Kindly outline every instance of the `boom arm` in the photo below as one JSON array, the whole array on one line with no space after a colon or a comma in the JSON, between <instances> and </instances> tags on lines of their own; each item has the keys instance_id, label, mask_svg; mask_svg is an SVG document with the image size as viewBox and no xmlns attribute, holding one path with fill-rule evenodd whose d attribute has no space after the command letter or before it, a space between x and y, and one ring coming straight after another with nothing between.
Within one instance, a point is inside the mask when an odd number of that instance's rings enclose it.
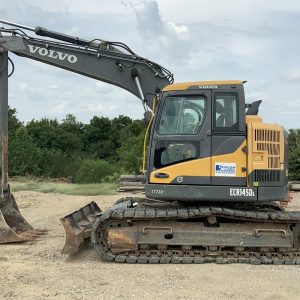
<instances>
[{"instance_id":1,"label":"boom arm","mask_svg":"<svg viewBox=\"0 0 300 300\"><path fill-rule=\"evenodd\" d=\"M8 50L18 55L58 67L76 73L118 86L130 92L141 99L146 112L145 117L149 116L147 106L151 109L155 105L154 99L163 87L173 82L173 76L170 72L159 65L135 54L129 47L122 43L99 40L88 41L83 39L51 31L40 27L32 28L6 21L0 20L4 24L13 25L12 29L0 28L0 243L16 242L33 239L45 231L38 231L33 229L22 216L12 195L8 183L8 126L7 122L8 108L8 63ZM101 212L95 203L91 203L75 214L81 217L74 219L73 214L69 216L72 220L70 224L67 217L62 220L66 230L66 245L63 252L71 252L77 249L89 234L94 223L93 218ZM71 224L79 224L82 219L91 221L79 230L73 231ZM23 30L32 31L41 36L45 36L51 39L40 39L28 36ZM26 235L18 235L18 232L26 232Z\"/></svg>"},{"instance_id":2,"label":"boom arm","mask_svg":"<svg viewBox=\"0 0 300 300\"><path fill-rule=\"evenodd\" d=\"M173 82L173 75L167 70L161 66L149 60L136 55L127 45L117 42L109 42L97 39L90 41L48 30L40 27L32 28L9 22L0 20L0 22L13 25L18 28L8 29L0 28L0 53L2 48L18 55L48 64L120 87L130 92L142 100L145 109L146 111L145 103L151 110L153 103L153 97L160 92L163 87ZM46 36L60 41L40 39L29 36L19 28L33 31L38 35Z\"/></svg>"}]
</instances>

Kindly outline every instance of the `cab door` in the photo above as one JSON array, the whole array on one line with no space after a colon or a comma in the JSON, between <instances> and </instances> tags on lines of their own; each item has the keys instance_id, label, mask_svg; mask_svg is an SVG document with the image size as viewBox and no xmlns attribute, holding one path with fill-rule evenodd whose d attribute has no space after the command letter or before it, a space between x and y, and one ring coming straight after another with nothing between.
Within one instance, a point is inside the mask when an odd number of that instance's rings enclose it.
<instances>
[{"instance_id":1,"label":"cab door","mask_svg":"<svg viewBox=\"0 0 300 300\"><path fill-rule=\"evenodd\" d=\"M150 167L148 174L148 182L158 184L171 184L182 185L186 184L193 185L205 185L210 184L211 164L211 98L211 90L201 90L192 90L168 92L164 94L157 112L150 142L151 148L148 163Z\"/></svg>"},{"instance_id":2,"label":"cab door","mask_svg":"<svg viewBox=\"0 0 300 300\"><path fill-rule=\"evenodd\" d=\"M213 91L212 98L212 149L211 184L214 185L233 185L246 186L246 143L245 120L245 107L243 90L225 88L221 88Z\"/></svg>"}]
</instances>

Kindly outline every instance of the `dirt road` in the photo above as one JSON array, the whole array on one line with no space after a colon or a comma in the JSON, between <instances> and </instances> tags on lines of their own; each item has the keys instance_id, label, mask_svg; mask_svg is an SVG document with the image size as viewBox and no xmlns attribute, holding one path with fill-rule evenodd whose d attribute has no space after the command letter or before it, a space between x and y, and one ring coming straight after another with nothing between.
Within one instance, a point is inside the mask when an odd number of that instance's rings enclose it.
<instances>
[{"instance_id":1,"label":"dirt road","mask_svg":"<svg viewBox=\"0 0 300 300\"><path fill-rule=\"evenodd\" d=\"M34 192L16 192L15 196L23 214L34 227L49 229L49 233L38 241L31 243L0 246L0 299L147 299L291 299L300 299L300 266L257 266L240 264L226 265L209 264L199 265L135 265L107 263L100 260L92 248L88 247L74 257L70 257L60 254L64 241L64 232L59 220L59 218L93 200L102 208L107 207L121 196L99 196L95 197L79 196L70 196L55 194L45 194ZM292 207L300 209L300 194Z\"/></svg>"}]
</instances>

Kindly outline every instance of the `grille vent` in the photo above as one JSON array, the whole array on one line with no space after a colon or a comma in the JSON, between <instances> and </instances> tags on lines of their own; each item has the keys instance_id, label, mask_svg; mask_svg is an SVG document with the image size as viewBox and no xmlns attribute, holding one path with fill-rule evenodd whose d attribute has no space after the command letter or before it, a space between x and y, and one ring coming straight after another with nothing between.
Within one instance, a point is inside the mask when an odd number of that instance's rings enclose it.
<instances>
[{"instance_id":1,"label":"grille vent","mask_svg":"<svg viewBox=\"0 0 300 300\"><path fill-rule=\"evenodd\" d=\"M253 180L256 182L279 182L280 180L280 170L254 170L254 176Z\"/></svg>"},{"instance_id":2,"label":"grille vent","mask_svg":"<svg viewBox=\"0 0 300 300\"><path fill-rule=\"evenodd\" d=\"M254 147L256 147L256 151L267 151L268 155L268 168L271 169L276 169L280 170L280 131L278 130L259 129L255 129L255 133L254 136L255 140ZM260 174L264 177L268 177L270 174L269 175L265 174L264 175Z\"/></svg>"}]
</instances>

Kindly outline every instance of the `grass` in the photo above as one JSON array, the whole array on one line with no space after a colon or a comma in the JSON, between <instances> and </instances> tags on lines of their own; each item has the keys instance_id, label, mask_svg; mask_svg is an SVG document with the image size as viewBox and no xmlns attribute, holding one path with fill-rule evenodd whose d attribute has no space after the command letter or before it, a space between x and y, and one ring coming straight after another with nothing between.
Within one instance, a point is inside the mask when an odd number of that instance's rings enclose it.
<instances>
[{"instance_id":1,"label":"grass","mask_svg":"<svg viewBox=\"0 0 300 300\"><path fill-rule=\"evenodd\" d=\"M18 179L10 181L10 185L13 192L22 191L36 191L44 193L57 193L71 195L84 195L88 196L101 195L110 195L115 194L116 184L112 183L106 183L84 184L76 184L55 182L32 180L28 180Z\"/></svg>"}]
</instances>

